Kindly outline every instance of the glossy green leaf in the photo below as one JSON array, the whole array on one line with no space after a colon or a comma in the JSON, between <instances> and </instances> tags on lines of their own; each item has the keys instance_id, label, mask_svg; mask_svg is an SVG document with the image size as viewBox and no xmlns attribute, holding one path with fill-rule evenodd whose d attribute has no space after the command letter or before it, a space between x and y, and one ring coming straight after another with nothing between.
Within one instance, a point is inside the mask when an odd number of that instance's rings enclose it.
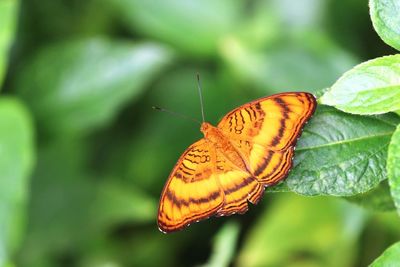
<instances>
[{"instance_id":1,"label":"glossy green leaf","mask_svg":"<svg viewBox=\"0 0 400 267\"><path fill-rule=\"evenodd\" d=\"M375 260L370 266L371 267L396 267L399 265L400 253L400 242L394 244L384 251L384 253Z\"/></svg>"},{"instance_id":2,"label":"glossy green leaf","mask_svg":"<svg viewBox=\"0 0 400 267\"><path fill-rule=\"evenodd\" d=\"M315 114L305 128L296 148L294 162L294 167L287 179L279 186L270 188L274 191L284 191L288 190L307 195L322 195L349 196L369 191L376 186L383 180L387 178L386 171L386 162L387 148L391 137L400 119L396 114L390 114L375 116L362 116L347 114L330 107L320 105Z\"/></svg>"},{"instance_id":3,"label":"glossy green leaf","mask_svg":"<svg viewBox=\"0 0 400 267\"><path fill-rule=\"evenodd\" d=\"M370 11L370 15L375 29L378 34L384 42L398 50L400 50L400 2L396 0L369 0Z\"/></svg>"},{"instance_id":4,"label":"glossy green leaf","mask_svg":"<svg viewBox=\"0 0 400 267\"><path fill-rule=\"evenodd\" d=\"M0 266L3 266L19 246L24 232L26 215L26 203L28 195L29 183L29 178L34 162L33 127L30 115L26 109L20 102L13 98L6 98L4 97L0 99Z\"/></svg>"},{"instance_id":5,"label":"glossy green leaf","mask_svg":"<svg viewBox=\"0 0 400 267\"><path fill-rule=\"evenodd\" d=\"M185 53L190 53L198 55L212 55L217 53L218 43L222 37L235 29L235 21L239 16L239 2L233 2L226 0L215 1L211 0L195 1L197 0L167 0L163 1L151 0L146 1L136 0L121 0L115 1L126 22L129 27L146 35L166 42L174 46Z\"/></svg>"},{"instance_id":6,"label":"glossy green leaf","mask_svg":"<svg viewBox=\"0 0 400 267\"><path fill-rule=\"evenodd\" d=\"M2 0L0 3L0 89L6 70L6 66L8 62L9 52L10 46L13 39L16 27L17 15L18 8L19 4L19 0Z\"/></svg>"},{"instance_id":7,"label":"glossy green leaf","mask_svg":"<svg viewBox=\"0 0 400 267\"><path fill-rule=\"evenodd\" d=\"M148 43L140 44L102 39L86 39L82 40L61 43L46 47L37 54L26 66L18 79L17 89L19 94L28 102L39 122L47 131L54 133L75 133L84 132L103 125L110 121L126 103L135 99L145 87L143 86L171 61L172 53L163 46Z\"/></svg>"},{"instance_id":8,"label":"glossy green leaf","mask_svg":"<svg viewBox=\"0 0 400 267\"><path fill-rule=\"evenodd\" d=\"M387 56L371 60L358 65L346 73L331 87L329 91L324 94L320 100L320 103L333 106L347 113L360 114L380 114L398 110L400 109L400 55L395 55Z\"/></svg>"},{"instance_id":9,"label":"glossy green leaf","mask_svg":"<svg viewBox=\"0 0 400 267\"><path fill-rule=\"evenodd\" d=\"M232 222L226 224L222 227L214 238L213 251L209 260L207 264L201 266L204 267L226 267L230 266L230 262L231 262L235 252L236 244L238 240L240 227L237 223Z\"/></svg>"},{"instance_id":10,"label":"glossy green leaf","mask_svg":"<svg viewBox=\"0 0 400 267\"><path fill-rule=\"evenodd\" d=\"M345 197L345 199L362 207L374 211L391 211L395 210L395 206L393 200L391 196L389 185L387 180L384 180L376 187L367 192L349 197Z\"/></svg>"},{"instance_id":11,"label":"glossy green leaf","mask_svg":"<svg viewBox=\"0 0 400 267\"><path fill-rule=\"evenodd\" d=\"M390 142L388 154L387 170L389 179L389 183L392 196L395 204L400 215L400 124L394 133Z\"/></svg>"},{"instance_id":12,"label":"glossy green leaf","mask_svg":"<svg viewBox=\"0 0 400 267\"><path fill-rule=\"evenodd\" d=\"M363 224L364 218L363 212L358 208L333 199L320 197L310 198L289 194L282 194L272 202L249 232L244 241L244 245L238 257L237 266L253 267L266 266L352 266L355 258L356 242Z\"/></svg>"}]
</instances>

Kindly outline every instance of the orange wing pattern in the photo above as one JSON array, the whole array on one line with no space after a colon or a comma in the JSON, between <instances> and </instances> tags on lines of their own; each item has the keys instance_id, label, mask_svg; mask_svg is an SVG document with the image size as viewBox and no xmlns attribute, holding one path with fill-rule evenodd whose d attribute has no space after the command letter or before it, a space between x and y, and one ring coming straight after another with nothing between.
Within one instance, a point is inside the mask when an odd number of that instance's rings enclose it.
<instances>
[{"instance_id":1,"label":"orange wing pattern","mask_svg":"<svg viewBox=\"0 0 400 267\"><path fill-rule=\"evenodd\" d=\"M248 202L255 204L259 201L263 194L264 190L264 186L260 183L257 180L254 176L247 171L239 168L227 159L221 152L217 151L217 159L216 163L217 169L217 177L224 194L224 206L217 212L217 216L225 216L237 213L245 213L248 209Z\"/></svg>"},{"instance_id":2,"label":"orange wing pattern","mask_svg":"<svg viewBox=\"0 0 400 267\"><path fill-rule=\"evenodd\" d=\"M174 168L164 188L161 196L158 217L158 225L160 230L164 232L169 232L181 229L191 223L208 217L216 213L223 205L224 196L215 174L215 151L205 139L201 139L189 147L180 158Z\"/></svg>"},{"instance_id":3,"label":"orange wing pattern","mask_svg":"<svg viewBox=\"0 0 400 267\"><path fill-rule=\"evenodd\" d=\"M222 118L217 127L225 132L230 139L248 141L276 150L281 150L293 145L297 138L304 124L311 116L314 112L316 107L316 100L312 94L303 92L290 92L277 94L256 100L241 106L235 109Z\"/></svg>"},{"instance_id":4,"label":"orange wing pattern","mask_svg":"<svg viewBox=\"0 0 400 267\"><path fill-rule=\"evenodd\" d=\"M189 147L179 159L168 179L161 196L158 217L158 224L161 231L166 232L176 231L192 223L214 215L221 216L247 212L249 202L255 204L261 199L265 186L270 186L277 183L286 177L291 167L295 144L304 125L314 112L316 105L316 101L313 95L301 92L299 93L283 93L259 99L237 108L226 115L220 122L217 128L203 122L202 128L205 138L198 141Z\"/></svg>"},{"instance_id":5,"label":"orange wing pattern","mask_svg":"<svg viewBox=\"0 0 400 267\"><path fill-rule=\"evenodd\" d=\"M286 176L292 165L292 160L294 147L304 125L314 112L316 107L316 101L313 95L305 92L288 92L274 95L256 100L237 108L226 115L218 124L218 128L222 130L236 148L242 152L242 157L247 160L251 173L262 183L266 185L274 185Z\"/></svg>"},{"instance_id":6,"label":"orange wing pattern","mask_svg":"<svg viewBox=\"0 0 400 267\"><path fill-rule=\"evenodd\" d=\"M264 186L258 182L256 178L246 171L239 168L228 160L223 154L219 152L206 139L201 139L188 148L181 157L173 170L163 191L161 196L158 217L158 225L161 231L166 232L176 231L192 223L213 215L222 216L230 215L234 213L243 213L247 211L248 207L248 200L255 205L262 196L264 191Z\"/></svg>"}]
</instances>

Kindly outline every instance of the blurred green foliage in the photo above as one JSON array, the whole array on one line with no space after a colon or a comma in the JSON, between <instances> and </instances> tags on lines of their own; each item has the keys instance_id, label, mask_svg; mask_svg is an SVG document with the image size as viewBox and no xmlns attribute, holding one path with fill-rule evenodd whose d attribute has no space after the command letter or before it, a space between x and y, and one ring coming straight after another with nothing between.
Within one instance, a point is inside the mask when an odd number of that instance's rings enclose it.
<instances>
[{"instance_id":1,"label":"blurred green foliage","mask_svg":"<svg viewBox=\"0 0 400 267\"><path fill-rule=\"evenodd\" d=\"M0 3L0 15L1 13L0 20L0 85L2 84L6 70L6 68L8 61L8 54L15 32L17 19L18 5L18 1L14 0L2 0Z\"/></svg>"},{"instance_id":2,"label":"blurred green foliage","mask_svg":"<svg viewBox=\"0 0 400 267\"><path fill-rule=\"evenodd\" d=\"M352 249L361 232L365 219L361 210L330 198L308 198L291 195L280 195L267 211L262 215L257 223L250 232L238 260L239 266L350 266L354 264L356 256Z\"/></svg>"},{"instance_id":3,"label":"blurred green foliage","mask_svg":"<svg viewBox=\"0 0 400 267\"><path fill-rule=\"evenodd\" d=\"M5 265L8 260L9 255L13 254L19 247L25 228L26 208L29 189L29 179L34 160L34 145L33 147L34 131L31 117L26 109L17 99L9 97L1 97L0 102L0 135L0 167L1 171L0 176L0 266Z\"/></svg>"},{"instance_id":4,"label":"blurred green foliage","mask_svg":"<svg viewBox=\"0 0 400 267\"><path fill-rule=\"evenodd\" d=\"M398 205L398 159L398 132L399 116L394 113L370 116L359 114L378 114L399 110L399 55L380 58L354 68L335 83L341 75L363 61L394 53L379 37L394 48L399 47L396 13L388 12L386 3L399 7L393 0L370 0L373 24L379 35L373 30L366 0L249 0L243 1L145 0L0 0L0 216L0 266L340 266L366 266L400 238L399 220L394 211ZM322 97L320 102L335 107L320 106L299 140L293 171L284 183L268 189L264 199L242 216L214 218L170 235L159 233L156 223L158 198L168 174L182 151L200 136L198 125L152 111L151 106L158 105L199 119L200 111L195 79L196 71L201 74L207 120L214 124L229 110L253 99L281 91L308 91ZM373 264L378 264L398 253L397 247L391 247ZM278 192L294 192L305 195L331 195L308 198L290 193L271 193ZM392 163L386 165L387 152Z\"/></svg>"}]
</instances>

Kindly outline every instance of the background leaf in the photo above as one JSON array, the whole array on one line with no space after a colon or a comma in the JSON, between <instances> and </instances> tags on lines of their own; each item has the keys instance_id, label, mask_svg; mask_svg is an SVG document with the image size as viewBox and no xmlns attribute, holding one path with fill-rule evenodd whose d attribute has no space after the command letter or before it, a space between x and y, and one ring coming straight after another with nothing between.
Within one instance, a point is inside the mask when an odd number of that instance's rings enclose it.
<instances>
[{"instance_id":1,"label":"background leaf","mask_svg":"<svg viewBox=\"0 0 400 267\"><path fill-rule=\"evenodd\" d=\"M236 37L226 38L221 45L221 51L222 55L233 72L246 82L256 84L261 92L265 92L265 88L269 88L274 92L278 92L282 87L287 91L312 91L329 86L343 72L356 63L355 59L339 48L332 42L324 36L308 34L287 41L278 48L272 47L267 47L255 51L250 47L246 47L246 41ZM304 39L313 39L316 46L304 45ZM322 51L320 47L325 47Z\"/></svg>"},{"instance_id":2,"label":"background leaf","mask_svg":"<svg viewBox=\"0 0 400 267\"><path fill-rule=\"evenodd\" d=\"M24 232L26 220L26 207L28 198L29 186L29 178L34 162L34 140L33 127L30 115L24 106L16 99L9 97L2 97L0 100L0 266L4 266L9 261L20 245Z\"/></svg>"},{"instance_id":3,"label":"background leaf","mask_svg":"<svg viewBox=\"0 0 400 267\"><path fill-rule=\"evenodd\" d=\"M176 0L159 1L155 0L146 1L134 0L120 0L115 2L127 23L128 27L134 31L138 31L147 36L163 41L172 45L184 52L203 56L216 54L220 38L233 30L236 24L235 22L239 16L239 2L232 3L226 0L218 1L206 0L201 2L193 0L184 1ZM182 34L183 32L191 34Z\"/></svg>"},{"instance_id":4,"label":"background leaf","mask_svg":"<svg viewBox=\"0 0 400 267\"><path fill-rule=\"evenodd\" d=\"M19 4L19 1L15 0L2 0L0 3L0 89L7 67L8 60L10 47L14 37L16 26L17 16L17 12Z\"/></svg>"},{"instance_id":5,"label":"background leaf","mask_svg":"<svg viewBox=\"0 0 400 267\"><path fill-rule=\"evenodd\" d=\"M394 133L390 142L388 154L387 170L389 179L389 183L392 196L396 207L400 215L400 124Z\"/></svg>"},{"instance_id":6,"label":"background leaf","mask_svg":"<svg viewBox=\"0 0 400 267\"><path fill-rule=\"evenodd\" d=\"M369 191L378 185L380 181L386 179L386 159L387 149L391 136L400 120L397 115L391 114L371 117L346 114L332 108L320 105L314 115L305 128L296 148L294 163L294 167L287 179L277 188L271 187L271 191L293 191L300 194L309 195L322 195L349 196Z\"/></svg>"},{"instance_id":7,"label":"background leaf","mask_svg":"<svg viewBox=\"0 0 400 267\"><path fill-rule=\"evenodd\" d=\"M111 225L116 224L122 221L127 221L139 224L150 223L155 224L155 216L157 215L158 201L139 189L133 187L127 188L122 184L114 181L118 179L114 179L110 178L98 185L97 192L91 208L92 218L96 218L95 224L101 227L108 227ZM135 204L140 202L140 205Z\"/></svg>"},{"instance_id":8,"label":"background leaf","mask_svg":"<svg viewBox=\"0 0 400 267\"><path fill-rule=\"evenodd\" d=\"M390 193L390 189L387 180L384 180L376 187L367 192L349 197L345 197L345 199L353 203L360 205L361 207L375 211L392 211L396 209L392 198Z\"/></svg>"},{"instance_id":9,"label":"background leaf","mask_svg":"<svg viewBox=\"0 0 400 267\"><path fill-rule=\"evenodd\" d=\"M259 266L352 266L355 260L354 253L351 248L360 233L356 229L363 224L364 219L363 212L358 208L347 206L330 198L307 198L290 194L282 194L259 219L246 237L243 248L239 256L237 265L249 267Z\"/></svg>"},{"instance_id":10,"label":"background leaf","mask_svg":"<svg viewBox=\"0 0 400 267\"><path fill-rule=\"evenodd\" d=\"M394 266L398 265L399 260L400 256L400 242L394 244L390 247L378 258L369 266L374 267L383 267Z\"/></svg>"},{"instance_id":11,"label":"background leaf","mask_svg":"<svg viewBox=\"0 0 400 267\"><path fill-rule=\"evenodd\" d=\"M75 133L86 132L94 128L107 124L124 105L139 95L144 85L171 61L172 53L163 46L148 43L139 44L95 38L90 39L64 42L44 48L24 68L17 85L18 93L28 102L41 126L53 133Z\"/></svg>"},{"instance_id":12,"label":"background leaf","mask_svg":"<svg viewBox=\"0 0 400 267\"><path fill-rule=\"evenodd\" d=\"M400 55L392 55L371 60L358 65L343 75L320 99L320 103L333 106L345 112L357 114L380 114L398 110L400 109Z\"/></svg>"},{"instance_id":13,"label":"background leaf","mask_svg":"<svg viewBox=\"0 0 400 267\"><path fill-rule=\"evenodd\" d=\"M371 19L374 27L379 36L381 37L384 42L398 50L400 50L400 18L398 15L400 12L400 3L395 0L370 0L369 2Z\"/></svg>"},{"instance_id":14,"label":"background leaf","mask_svg":"<svg viewBox=\"0 0 400 267\"><path fill-rule=\"evenodd\" d=\"M236 245L239 233L239 226L236 222L227 223L222 227L214 238L213 251L209 260L207 264L202 265L200 266L207 267L220 267L229 266L230 262L231 262L234 255Z\"/></svg>"}]
</instances>

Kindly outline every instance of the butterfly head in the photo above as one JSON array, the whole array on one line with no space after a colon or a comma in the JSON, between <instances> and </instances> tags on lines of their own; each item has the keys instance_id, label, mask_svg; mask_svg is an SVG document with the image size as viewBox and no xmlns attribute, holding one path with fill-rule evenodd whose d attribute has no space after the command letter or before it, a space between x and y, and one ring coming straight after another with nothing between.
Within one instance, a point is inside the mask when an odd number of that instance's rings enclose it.
<instances>
[{"instance_id":1,"label":"butterfly head","mask_svg":"<svg viewBox=\"0 0 400 267\"><path fill-rule=\"evenodd\" d=\"M201 125L200 131L203 133L205 138L210 140L213 139L214 136L218 135L218 129L207 122L203 122Z\"/></svg>"},{"instance_id":2,"label":"butterfly head","mask_svg":"<svg viewBox=\"0 0 400 267\"><path fill-rule=\"evenodd\" d=\"M200 130L205 136L206 134L209 130L211 128L213 128L212 125L207 122L203 122L201 125Z\"/></svg>"}]
</instances>

